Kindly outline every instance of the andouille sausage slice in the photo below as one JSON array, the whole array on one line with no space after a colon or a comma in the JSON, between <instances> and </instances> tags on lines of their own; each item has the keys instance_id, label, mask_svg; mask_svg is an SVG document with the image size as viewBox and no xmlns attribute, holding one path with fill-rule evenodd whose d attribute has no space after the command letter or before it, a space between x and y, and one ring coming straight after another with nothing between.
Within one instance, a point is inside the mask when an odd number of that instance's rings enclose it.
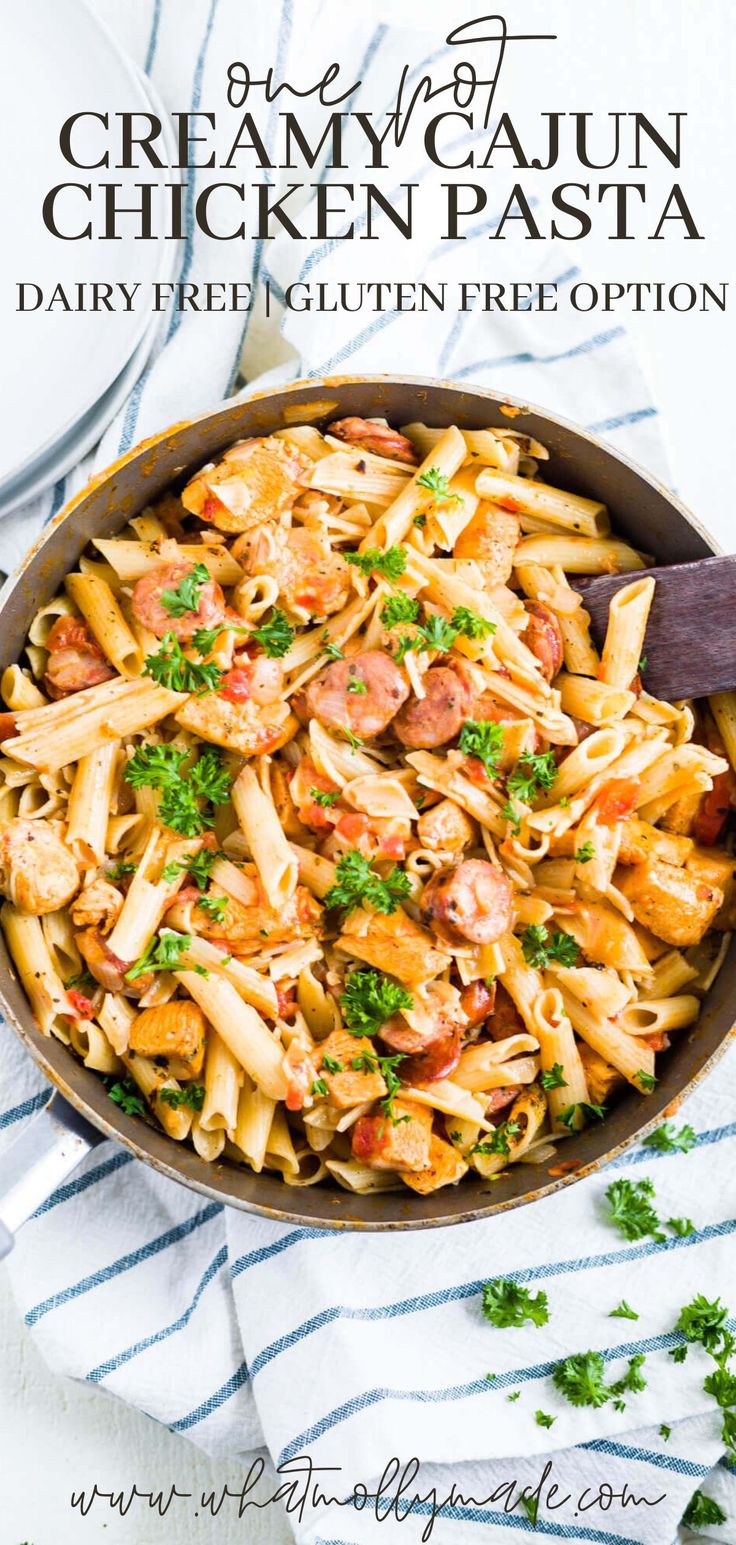
<instances>
[{"instance_id":1,"label":"andouille sausage slice","mask_svg":"<svg viewBox=\"0 0 736 1545\"><path fill-rule=\"evenodd\" d=\"M412 697L399 712L393 724L393 731L404 746L414 749L431 749L444 745L458 735L463 723L470 715L472 692L470 685L461 673L453 667L440 665L430 668L423 677L425 698Z\"/></svg>"},{"instance_id":2,"label":"andouille sausage slice","mask_svg":"<svg viewBox=\"0 0 736 1545\"><path fill-rule=\"evenodd\" d=\"M523 641L538 660L545 679L550 683L562 667L564 655L562 633L556 616L545 603L537 601L526 601L524 605L529 617L526 629L522 635Z\"/></svg>"},{"instance_id":3,"label":"andouille sausage slice","mask_svg":"<svg viewBox=\"0 0 736 1545\"><path fill-rule=\"evenodd\" d=\"M489 983L481 979L475 979L463 988L460 995L460 1006L467 1018L467 1026L469 1030L480 1026L490 1015L494 1006L497 988L496 981Z\"/></svg>"},{"instance_id":4,"label":"andouille sausage slice","mask_svg":"<svg viewBox=\"0 0 736 1545\"><path fill-rule=\"evenodd\" d=\"M409 688L400 670L389 655L383 651L374 650L332 663L311 682L306 692L306 710L309 717L315 716L327 729L348 731L361 739L373 737L385 730L409 695Z\"/></svg>"},{"instance_id":5,"label":"andouille sausage slice","mask_svg":"<svg viewBox=\"0 0 736 1545\"><path fill-rule=\"evenodd\" d=\"M461 1031L455 1030L433 1042L427 1049L418 1055L410 1056L400 1067L402 1082L409 1085L430 1083L450 1076L460 1060L461 1048Z\"/></svg>"},{"instance_id":6,"label":"andouille sausage slice","mask_svg":"<svg viewBox=\"0 0 736 1545\"><path fill-rule=\"evenodd\" d=\"M450 869L437 872L426 886L420 903L423 920L430 925L438 936L452 942L467 941L479 944L492 943L510 930L513 914L513 895L511 883L501 869L484 860L468 859Z\"/></svg>"},{"instance_id":7,"label":"andouille sausage slice","mask_svg":"<svg viewBox=\"0 0 736 1545\"><path fill-rule=\"evenodd\" d=\"M523 1085L512 1085L498 1088L489 1092L486 1098L485 1112L486 1117L493 1116L513 1103L522 1090Z\"/></svg>"},{"instance_id":8,"label":"andouille sausage slice","mask_svg":"<svg viewBox=\"0 0 736 1545\"><path fill-rule=\"evenodd\" d=\"M498 981L492 1011L486 1025L486 1030L494 1041L500 1041L515 1035L526 1033L526 1027L512 998L502 983Z\"/></svg>"},{"instance_id":9,"label":"andouille sausage slice","mask_svg":"<svg viewBox=\"0 0 736 1545\"><path fill-rule=\"evenodd\" d=\"M418 465L419 457L411 441L406 436L386 425L354 416L331 422L327 432L337 438L366 451L389 459L393 459L412 466Z\"/></svg>"},{"instance_id":10,"label":"andouille sausage slice","mask_svg":"<svg viewBox=\"0 0 736 1545\"><path fill-rule=\"evenodd\" d=\"M215 579L209 578L201 583L195 579L191 589L196 606L180 615L174 615L163 602L162 597L177 592L182 583L194 575L195 566L189 562L156 565L137 582L132 596L132 610L138 621L159 638L172 631L181 642L190 641L198 628L210 628L225 621L225 601L222 589Z\"/></svg>"},{"instance_id":11,"label":"andouille sausage slice","mask_svg":"<svg viewBox=\"0 0 736 1545\"><path fill-rule=\"evenodd\" d=\"M57 700L67 695L102 683L113 678L116 674L87 625L78 618L62 616L57 618L48 636L46 647L49 651L44 681L48 695Z\"/></svg>"}]
</instances>

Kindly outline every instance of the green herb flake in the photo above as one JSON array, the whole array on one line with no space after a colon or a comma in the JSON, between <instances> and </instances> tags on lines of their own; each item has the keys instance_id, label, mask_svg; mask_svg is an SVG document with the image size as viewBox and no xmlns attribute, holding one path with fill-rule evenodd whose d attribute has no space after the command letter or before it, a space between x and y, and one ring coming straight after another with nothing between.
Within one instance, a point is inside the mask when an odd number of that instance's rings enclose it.
<instances>
[{"instance_id":1,"label":"green herb flake","mask_svg":"<svg viewBox=\"0 0 736 1545\"><path fill-rule=\"evenodd\" d=\"M497 1278L483 1285L482 1296L482 1311L486 1319L497 1328L519 1328L528 1322L540 1327L548 1322L549 1316L547 1295L543 1290L534 1295L511 1279Z\"/></svg>"},{"instance_id":2,"label":"green herb flake","mask_svg":"<svg viewBox=\"0 0 736 1545\"><path fill-rule=\"evenodd\" d=\"M375 547L369 547L363 552L346 552L342 555L348 563L358 568L367 577L375 573L390 581L397 581L406 570L406 555L402 547L393 546L383 551Z\"/></svg>"},{"instance_id":3,"label":"green herb flake","mask_svg":"<svg viewBox=\"0 0 736 1545\"><path fill-rule=\"evenodd\" d=\"M337 864L336 879L324 898L325 908L338 908L351 911L360 906L368 905L378 912L389 915L396 911L401 901L407 899L411 891L410 879L404 870L395 867L383 878L374 870L369 860L357 851L353 850L342 855Z\"/></svg>"},{"instance_id":4,"label":"green herb flake","mask_svg":"<svg viewBox=\"0 0 736 1545\"><path fill-rule=\"evenodd\" d=\"M201 588L210 581L209 569L202 563L196 563L189 573L182 578L175 590L163 590L160 598L162 606L172 618L177 619L198 611Z\"/></svg>"},{"instance_id":5,"label":"green herb flake","mask_svg":"<svg viewBox=\"0 0 736 1545\"><path fill-rule=\"evenodd\" d=\"M281 658L287 654L293 644L296 634L284 612L277 608L274 608L268 621L253 631L253 638L260 644L268 658Z\"/></svg>"},{"instance_id":6,"label":"green herb flake","mask_svg":"<svg viewBox=\"0 0 736 1545\"><path fill-rule=\"evenodd\" d=\"M555 1062L551 1069L543 1071L540 1076L540 1082L545 1090L550 1091L559 1088L564 1088L568 1087L567 1082L564 1076L564 1070L561 1064Z\"/></svg>"},{"instance_id":7,"label":"green herb flake","mask_svg":"<svg viewBox=\"0 0 736 1545\"><path fill-rule=\"evenodd\" d=\"M651 1235L659 1243L666 1237L661 1231L660 1221L652 1205L651 1198L655 1195L652 1181L647 1178L636 1182L621 1178L611 1183L605 1193L611 1207L611 1220L627 1240L635 1241Z\"/></svg>"},{"instance_id":8,"label":"green herb flake","mask_svg":"<svg viewBox=\"0 0 736 1545\"><path fill-rule=\"evenodd\" d=\"M372 969L359 969L351 972L346 981L340 1001L341 1014L346 1028L355 1036L374 1036L392 1015L413 1008L413 999L410 993L397 982Z\"/></svg>"},{"instance_id":9,"label":"green herb flake","mask_svg":"<svg viewBox=\"0 0 736 1545\"><path fill-rule=\"evenodd\" d=\"M609 1312L609 1317L615 1317L634 1321L638 1321L640 1317L638 1313L631 1307L624 1298L614 1310Z\"/></svg>"},{"instance_id":10,"label":"green herb flake","mask_svg":"<svg viewBox=\"0 0 736 1545\"><path fill-rule=\"evenodd\" d=\"M503 746L503 727L494 721L484 720L477 721L469 720L463 724L458 741L459 749L464 755L481 761L489 778L493 780L498 774L498 765Z\"/></svg>"}]
</instances>

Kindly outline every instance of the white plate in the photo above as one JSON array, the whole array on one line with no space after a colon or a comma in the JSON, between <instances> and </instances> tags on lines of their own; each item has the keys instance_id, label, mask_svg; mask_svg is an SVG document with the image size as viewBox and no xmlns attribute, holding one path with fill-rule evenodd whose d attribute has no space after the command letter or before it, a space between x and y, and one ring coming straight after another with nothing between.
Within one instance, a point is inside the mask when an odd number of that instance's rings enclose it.
<instances>
[{"instance_id":1,"label":"white plate","mask_svg":"<svg viewBox=\"0 0 736 1545\"><path fill-rule=\"evenodd\" d=\"M0 390L0 485L6 487L42 464L121 379L152 323L148 302L152 284L169 270L179 244L163 240L135 241L130 227L120 241L56 239L44 227L41 211L45 193L56 183L102 179L123 183L118 195L121 204L136 202L135 181L155 181L153 229L162 229L163 183L173 179L169 171L77 170L63 160L57 140L64 119L81 110L108 113L111 125L119 111L149 111L151 101L136 69L115 46L80 0L34 0L31 5L4 7L3 52L13 67L4 73L3 116L18 129L0 144L0 185L7 216L0 252L0 293L3 297L3 343ZM130 312L15 312L16 286L20 280L39 284L46 294L61 283L67 291L100 280L140 285L146 304ZM81 159L94 160L100 153L100 126L89 118L77 125L75 141ZM120 159L115 148L110 161Z\"/></svg>"}]
</instances>

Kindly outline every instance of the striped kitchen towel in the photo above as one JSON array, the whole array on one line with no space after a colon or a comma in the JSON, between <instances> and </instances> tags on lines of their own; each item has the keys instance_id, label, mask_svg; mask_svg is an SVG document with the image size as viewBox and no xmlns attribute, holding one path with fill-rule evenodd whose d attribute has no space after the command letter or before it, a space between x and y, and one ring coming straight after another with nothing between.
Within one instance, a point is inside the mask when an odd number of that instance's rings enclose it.
<instances>
[{"instance_id":1,"label":"striped kitchen towel","mask_svg":"<svg viewBox=\"0 0 736 1545\"><path fill-rule=\"evenodd\" d=\"M632 1147L606 1171L542 1202L484 1222L420 1234L338 1235L225 1211L148 1171L111 1143L99 1148L23 1229L9 1266L20 1309L50 1365L132 1402L211 1453L241 1460L265 1443L277 1464L293 1471L309 1453L329 1502L309 1497L291 1519L298 1538L319 1545L379 1539L512 1540L533 1527L513 1488L542 1486L537 1534L599 1545L671 1545L690 1495L699 1487L721 1502L731 1521L712 1536L736 1542L736 1484L721 1457L720 1421L702 1382L708 1359L697 1348L675 1363L677 1312L699 1290L728 1303L733 1280L736 1050L687 1101L677 1121L691 1123L698 1141L688 1154ZM598 325L563 303L579 272L565 251L547 247L542 261L518 240L487 243L505 196L489 190L488 208L458 241L437 242L432 176L409 139L394 156L383 187L399 207L402 184L416 183L424 195L410 249L383 216L369 241L364 217L356 212L354 241L204 242L192 218L200 172L190 173L181 276L194 283L252 278L261 301L248 314L170 312L146 371L95 456L99 468L164 424L209 407L239 384L355 370L441 374L494 387L581 421L664 475L655 406L620 325ZM410 84L450 58L444 35L457 6L428 5L426 37L353 16L346 30L339 0L290 0L244 12L238 0L142 0L121 10L113 0L97 0L97 9L152 77L169 107L223 113L227 66L245 51L255 79L273 64L276 79L311 83L337 52L346 79L360 82L350 106L376 112L390 103L402 64L411 60ZM520 277L558 286L557 313L464 311L285 310L288 286L325 284L324 297L387 277L449 289L490 275L498 285ZM609 1379L619 1379L632 1358L644 1353L646 1388L617 1408L574 1408L557 1396L549 1376L556 1360L590 1348L603 1354ZM661 1215L692 1218L692 1233L629 1244L610 1227L603 1193L614 1176L653 1179ZM41 1080L9 1031L0 1038L0 1145L10 1141L47 1097ZM548 1296L551 1319L543 1329L494 1330L481 1315L481 1284L501 1274ZM12 566L38 527L84 482L89 463L0 531L0 564ZM416 1457L420 1473L406 1481L398 1516L417 1498L407 1521L390 1514L382 1474L395 1456L403 1470ZM343 172L308 174L311 182L365 180L348 130ZM265 117L266 142L278 162L278 100ZM271 179L276 197L285 174L255 170L251 156L246 180ZM623 1297L635 1308L637 1321L609 1317ZM470 136L454 137L457 160ZM443 1508L431 1534L433 1506Z\"/></svg>"}]
</instances>

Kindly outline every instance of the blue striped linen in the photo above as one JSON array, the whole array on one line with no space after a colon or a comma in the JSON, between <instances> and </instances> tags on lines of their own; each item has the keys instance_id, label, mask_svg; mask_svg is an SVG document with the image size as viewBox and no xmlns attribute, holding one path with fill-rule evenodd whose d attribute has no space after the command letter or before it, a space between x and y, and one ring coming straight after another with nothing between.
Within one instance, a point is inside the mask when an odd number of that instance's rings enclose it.
<instances>
[{"instance_id":1,"label":"blue striped linen","mask_svg":"<svg viewBox=\"0 0 736 1545\"><path fill-rule=\"evenodd\" d=\"M498 1490L512 1479L534 1487L548 1461L566 1504L540 1510L539 1536L601 1544L670 1545L689 1495L700 1484L729 1509L731 1522L718 1538L736 1540L736 1483L725 1465L714 1406L702 1390L705 1357L695 1350L681 1366L668 1357L679 1307L697 1290L729 1300L733 1274L736 1051L731 1051L680 1111L698 1132L697 1148L685 1157L632 1147L603 1173L530 1208L453 1230L391 1236L337 1235L222 1210L138 1165L111 1143L97 1149L24 1228L8 1265L19 1307L50 1365L134 1404L213 1454L241 1459L263 1444L283 1466L307 1449L315 1464L340 1467L327 1490L345 1505L308 1507L293 1527L310 1544L420 1539L430 1522L432 1487L447 1503L432 1538L511 1541L533 1531L521 1508L506 1512ZM225 395L241 370L250 387L333 370L443 374L541 403L592 428L666 476L655 405L618 319L572 313L562 301L582 275L567 245L487 241L505 197L501 190L459 242L438 244L436 229L422 212L410 250L379 217L376 242L274 240L245 247L203 241L194 230L193 201L202 173L194 173L188 200L181 273L194 282L248 278L271 288L271 313L170 314L137 386L93 458L26 511L3 522L0 561L11 567L33 535L90 474L161 425L204 409ZM137 0L121 12L114 0L97 0L98 11L151 76L168 105L223 112L226 65L245 51L255 77L272 61L294 81L311 81L337 51L346 77L363 81L352 107L385 106L406 58L417 82L427 61L446 59L443 25L457 8L428 6L428 34L409 34L353 16L347 30L337 0L295 0L249 9L246 28L239 0ZM561 299L558 314L459 312L294 314L279 302L289 283L372 280L383 275L453 285L460 279L556 281ZM573 1409L555 1394L549 1375L556 1358L591 1347L601 1351L614 1378L638 1350L646 1353L647 1388L621 1411ZM606 1223L605 1187L614 1174L654 1180L661 1216L692 1216L693 1236L629 1244ZM12 1141L46 1097L43 1081L11 1034L0 1039L0 1149ZM548 1294L552 1318L543 1330L494 1331L480 1315L481 1284L500 1273ZM372 1489L391 1456L423 1461L412 1518L377 1523L374 1503L359 1510L348 1499L357 1481ZM431 206L433 174L408 143L393 159L387 189L414 180ZM605 1483L650 1501L589 1508L585 1502ZM622 1296L639 1310L637 1322L608 1318ZM361 180L353 173L316 171L305 180ZM275 144L275 114L260 112L269 144ZM316 123L311 98L301 108L306 132ZM534 1423L537 1408L556 1418L550 1431ZM249 165L246 181L266 177Z\"/></svg>"}]
</instances>

